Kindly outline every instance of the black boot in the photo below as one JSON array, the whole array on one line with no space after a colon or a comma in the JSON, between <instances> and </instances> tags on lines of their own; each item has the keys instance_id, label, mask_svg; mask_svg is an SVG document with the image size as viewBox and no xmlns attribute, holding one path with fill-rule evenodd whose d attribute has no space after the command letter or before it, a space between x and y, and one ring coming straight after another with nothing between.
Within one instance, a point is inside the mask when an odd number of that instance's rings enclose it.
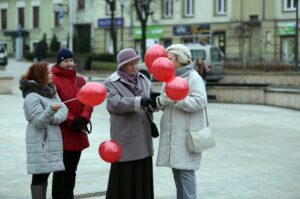
<instances>
[{"instance_id":1,"label":"black boot","mask_svg":"<svg viewBox=\"0 0 300 199\"><path fill-rule=\"evenodd\" d=\"M46 182L44 183L43 184L43 198L46 199L47 197L47 189L48 183Z\"/></svg>"},{"instance_id":2,"label":"black boot","mask_svg":"<svg viewBox=\"0 0 300 199\"><path fill-rule=\"evenodd\" d=\"M32 199L46 199L46 197L44 197L44 189L43 185L31 185L31 191Z\"/></svg>"}]
</instances>

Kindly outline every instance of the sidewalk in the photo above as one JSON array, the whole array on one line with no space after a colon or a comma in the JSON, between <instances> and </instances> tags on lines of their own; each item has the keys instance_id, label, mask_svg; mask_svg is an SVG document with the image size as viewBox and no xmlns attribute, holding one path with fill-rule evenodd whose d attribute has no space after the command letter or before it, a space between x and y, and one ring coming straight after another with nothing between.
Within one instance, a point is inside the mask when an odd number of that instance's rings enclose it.
<instances>
[{"instance_id":1,"label":"sidewalk","mask_svg":"<svg viewBox=\"0 0 300 199\"><path fill-rule=\"evenodd\" d=\"M300 198L299 184L300 180L300 143L300 128L299 124L300 118L300 112L292 110L266 106L252 105L222 104L209 104L208 109L209 118L212 129L215 134L217 144L216 148L203 153L200 169L196 172L197 178L198 199L271 199L275 198L286 199L295 199ZM26 69L27 63L11 61L7 68L7 72L14 74L14 95L0 95L0 123L2 136L0 147L0 199L30 199L30 190L31 176L26 174L25 135L26 122L22 110L23 100L18 88L18 78ZM109 138L109 116L105 108L105 102L99 106L95 107L92 119L93 131L90 137L90 147L84 151L78 169L75 194L79 196L86 196L105 191L107 184L110 165L101 160L98 154L98 145ZM154 165L155 199L176 199L176 191L172 176L171 169L158 167L155 166L159 138L154 140L155 155L153 159ZM155 113L155 121L158 125L162 113ZM49 177L48 198L51 198L51 179ZM102 199L106 196L96 196L88 198Z\"/></svg>"}]
</instances>

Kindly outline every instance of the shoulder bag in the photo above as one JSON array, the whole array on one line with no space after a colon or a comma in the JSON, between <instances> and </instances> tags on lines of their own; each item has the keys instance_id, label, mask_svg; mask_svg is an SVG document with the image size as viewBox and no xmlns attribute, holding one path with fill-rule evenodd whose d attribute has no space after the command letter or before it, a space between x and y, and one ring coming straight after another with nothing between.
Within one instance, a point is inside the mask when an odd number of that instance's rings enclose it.
<instances>
[{"instance_id":1,"label":"shoulder bag","mask_svg":"<svg viewBox=\"0 0 300 199\"><path fill-rule=\"evenodd\" d=\"M206 127L202 129L199 131L191 131L190 129L187 135L187 143L189 152L194 153L200 153L205 150L210 148L215 147L215 140L213 135L210 129L208 119L206 107L205 106L206 123Z\"/></svg>"}]
</instances>

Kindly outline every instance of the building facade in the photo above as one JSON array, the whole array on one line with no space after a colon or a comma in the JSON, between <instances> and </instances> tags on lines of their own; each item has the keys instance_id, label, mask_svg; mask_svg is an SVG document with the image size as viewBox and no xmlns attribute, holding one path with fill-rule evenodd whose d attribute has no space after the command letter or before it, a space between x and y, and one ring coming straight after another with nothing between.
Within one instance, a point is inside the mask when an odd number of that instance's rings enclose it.
<instances>
[{"instance_id":1,"label":"building facade","mask_svg":"<svg viewBox=\"0 0 300 199\"><path fill-rule=\"evenodd\" d=\"M153 14L149 18L147 25L147 47L158 42L166 47L173 43L208 43L219 46L224 53L227 60L251 62L277 62L292 63L294 58L296 13L295 0L254 0L250 1L240 0L153 0L150 10ZM105 0L0 0L0 42L6 45L10 53L14 53L14 41L21 29L24 35L26 45L33 51L37 42L42 39L43 34L47 34L47 43L50 44L52 38L55 33L62 47L73 43L72 48L84 52L93 52L97 53L112 52L112 45L110 33L111 12ZM114 22L117 39L117 49L124 47L133 47L141 52L141 29L133 4L134 0L115 0Z\"/></svg>"}]
</instances>

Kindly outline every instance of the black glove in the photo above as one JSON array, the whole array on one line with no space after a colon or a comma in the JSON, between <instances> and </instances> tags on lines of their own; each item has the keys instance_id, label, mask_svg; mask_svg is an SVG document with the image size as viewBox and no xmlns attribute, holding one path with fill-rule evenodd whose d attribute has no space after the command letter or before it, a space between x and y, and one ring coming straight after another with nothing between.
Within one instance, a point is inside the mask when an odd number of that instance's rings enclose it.
<instances>
[{"instance_id":1,"label":"black glove","mask_svg":"<svg viewBox=\"0 0 300 199\"><path fill-rule=\"evenodd\" d=\"M152 92L150 96L150 98L154 101L156 101L156 97L160 96L160 93L158 92Z\"/></svg>"},{"instance_id":2,"label":"black glove","mask_svg":"<svg viewBox=\"0 0 300 199\"><path fill-rule=\"evenodd\" d=\"M152 105L154 103L152 99L146 97L142 97L141 100L141 106L146 108L149 107L150 103Z\"/></svg>"},{"instance_id":3,"label":"black glove","mask_svg":"<svg viewBox=\"0 0 300 199\"><path fill-rule=\"evenodd\" d=\"M83 117L78 117L74 119L71 125L71 127L74 131L81 132L84 127L85 126L87 122L86 121Z\"/></svg>"}]
</instances>

